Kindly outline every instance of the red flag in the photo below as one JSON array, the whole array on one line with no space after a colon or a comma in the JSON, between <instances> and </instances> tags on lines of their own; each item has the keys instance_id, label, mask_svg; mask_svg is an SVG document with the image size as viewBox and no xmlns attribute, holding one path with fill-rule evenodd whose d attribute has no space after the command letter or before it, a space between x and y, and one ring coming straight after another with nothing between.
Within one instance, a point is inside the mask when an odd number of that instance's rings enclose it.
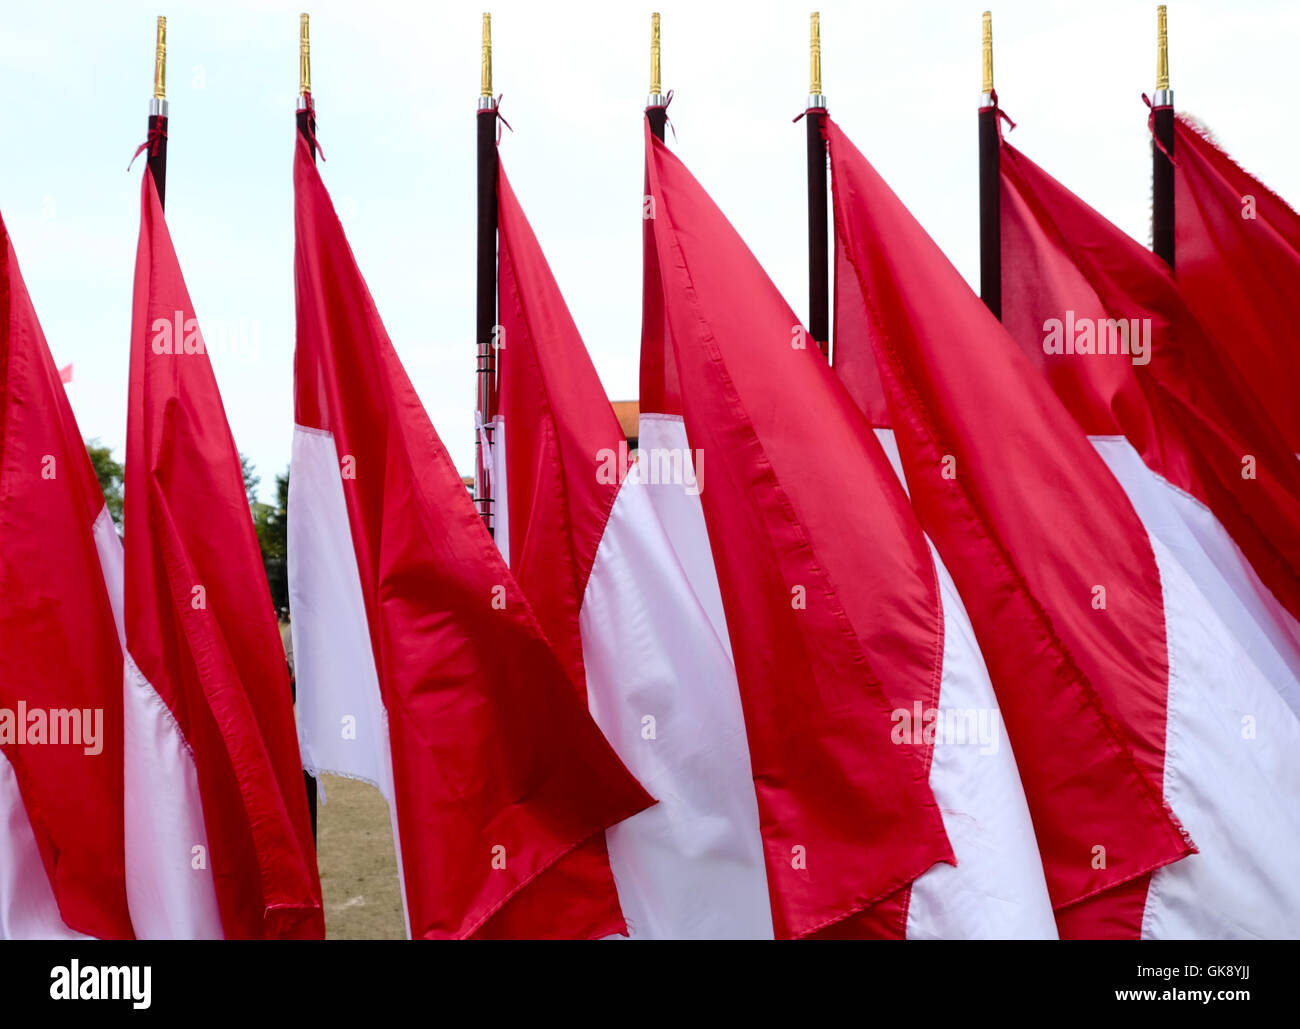
<instances>
[{"instance_id":1,"label":"red flag","mask_svg":"<svg viewBox=\"0 0 1300 1029\"><path fill-rule=\"evenodd\" d=\"M73 380L73 364L69 363L59 369L59 373L60 381L64 384L70 384Z\"/></svg>"},{"instance_id":2,"label":"red flag","mask_svg":"<svg viewBox=\"0 0 1300 1029\"><path fill-rule=\"evenodd\" d=\"M1184 115L1175 120L1175 271L1187 303L1212 336L1221 359L1236 370L1254 401L1279 428L1292 451L1300 455L1300 403L1295 402L1300 388L1300 217L1287 203L1236 164L1212 139L1207 131Z\"/></svg>"},{"instance_id":3,"label":"red flag","mask_svg":"<svg viewBox=\"0 0 1300 1029\"><path fill-rule=\"evenodd\" d=\"M733 651L761 824L776 935L902 935L912 929L909 906L937 862L954 863L953 850L930 785L936 745L898 746L899 715L936 707L948 669L945 609L930 552L885 454L797 320L725 218L688 172L646 126L650 208L664 307L664 326L679 386L686 439L711 468L700 497Z\"/></svg>"},{"instance_id":4,"label":"red flag","mask_svg":"<svg viewBox=\"0 0 1300 1029\"><path fill-rule=\"evenodd\" d=\"M300 138L295 161L297 313L295 449L291 477L289 570L304 755L309 767L366 777L384 790L392 804L410 932L413 937L596 937L624 931L601 831L653 804L603 739L485 528L430 423L384 330L305 141ZM359 735L340 742L341 719L351 717Z\"/></svg>"},{"instance_id":5,"label":"red flag","mask_svg":"<svg viewBox=\"0 0 1300 1029\"><path fill-rule=\"evenodd\" d=\"M140 882L141 896L151 895L180 866L193 883L193 919L176 922L178 903L161 898L166 933L209 934L217 929L228 938L322 937L323 923L319 886L295 732L287 668L242 479L241 466L150 171L143 174L141 226L135 281L125 486L125 607L128 660L128 708L145 712L163 702L193 757L174 753L174 739L167 742L169 760L194 763L206 839L185 838L190 826L149 823L157 853L148 854L149 838L128 839L128 861L155 862L158 880ZM146 810L170 784L130 780L131 800ZM154 720L128 740L128 750L147 751L161 731ZM214 888L220 926L211 925L210 900L200 894ZM193 797L176 800L181 812L193 813Z\"/></svg>"},{"instance_id":6,"label":"red flag","mask_svg":"<svg viewBox=\"0 0 1300 1029\"><path fill-rule=\"evenodd\" d=\"M0 650L5 656L0 682L0 939L81 935L129 939L133 934L127 903L123 849L122 650L107 578L120 585L121 548L94 471L22 279L8 231L0 226L0 456Z\"/></svg>"}]
</instances>

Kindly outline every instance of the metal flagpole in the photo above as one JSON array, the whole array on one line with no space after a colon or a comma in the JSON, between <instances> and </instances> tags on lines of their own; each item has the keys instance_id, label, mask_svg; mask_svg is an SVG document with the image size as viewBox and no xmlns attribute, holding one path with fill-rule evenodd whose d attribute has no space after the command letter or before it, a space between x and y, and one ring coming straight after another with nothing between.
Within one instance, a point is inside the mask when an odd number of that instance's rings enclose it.
<instances>
[{"instance_id":1,"label":"metal flagpole","mask_svg":"<svg viewBox=\"0 0 1300 1029\"><path fill-rule=\"evenodd\" d=\"M497 240L498 218L497 193L498 172L497 131L497 103L492 93L491 15L484 12L482 19L481 87L477 107L477 271L476 333L477 347L477 411L482 430L476 432L476 504L490 532L495 528L492 499L487 488L487 464L492 458L482 445L484 437L491 445L496 407L496 355L494 347L497 321Z\"/></svg>"},{"instance_id":2,"label":"metal flagpole","mask_svg":"<svg viewBox=\"0 0 1300 1029\"><path fill-rule=\"evenodd\" d=\"M805 112L807 148L809 278L809 331L822 353L828 356L830 352L828 204L827 189L827 150L823 132L823 122L826 112L826 98L822 93L819 12L812 12L810 20L810 85Z\"/></svg>"},{"instance_id":3,"label":"metal flagpole","mask_svg":"<svg viewBox=\"0 0 1300 1029\"><path fill-rule=\"evenodd\" d=\"M161 206L165 206L167 144L168 104L165 95L166 39L166 17L157 16L155 67L153 94L149 110L147 143L148 149L147 162L154 179Z\"/></svg>"},{"instance_id":4,"label":"metal flagpole","mask_svg":"<svg viewBox=\"0 0 1300 1029\"><path fill-rule=\"evenodd\" d=\"M1153 252L1173 268L1175 264L1174 191L1174 169L1172 161L1174 150L1174 96L1169 84L1166 5L1159 5L1157 9L1158 30L1156 88L1152 103L1152 130L1157 144L1152 146L1152 181L1153 211L1152 230Z\"/></svg>"},{"instance_id":5,"label":"metal flagpole","mask_svg":"<svg viewBox=\"0 0 1300 1029\"><path fill-rule=\"evenodd\" d=\"M646 113L653 135L664 141L667 121L666 98L662 92L660 62L660 14L656 12L651 14L651 52L650 87L646 102Z\"/></svg>"},{"instance_id":6,"label":"metal flagpole","mask_svg":"<svg viewBox=\"0 0 1300 1029\"><path fill-rule=\"evenodd\" d=\"M315 109L311 94L309 16L306 12L300 15L300 84L296 115L297 129L307 141L314 162L317 154L315 139ZM304 777L313 841L317 840L317 783L313 776L304 770ZM293 696L296 702L296 683Z\"/></svg>"},{"instance_id":7,"label":"metal flagpole","mask_svg":"<svg viewBox=\"0 0 1300 1029\"><path fill-rule=\"evenodd\" d=\"M1000 238L1000 148L999 115L993 81L993 61L991 13L987 11L982 15L982 93L979 114L979 186L981 298L992 313L1001 320L1002 306Z\"/></svg>"}]
</instances>

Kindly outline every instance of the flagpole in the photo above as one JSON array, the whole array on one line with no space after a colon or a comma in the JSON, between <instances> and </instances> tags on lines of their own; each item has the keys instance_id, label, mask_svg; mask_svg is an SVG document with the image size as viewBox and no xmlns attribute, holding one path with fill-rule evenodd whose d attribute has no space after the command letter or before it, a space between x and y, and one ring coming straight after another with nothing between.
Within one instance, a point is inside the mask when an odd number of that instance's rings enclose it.
<instances>
[{"instance_id":1,"label":"flagpole","mask_svg":"<svg viewBox=\"0 0 1300 1029\"><path fill-rule=\"evenodd\" d=\"M477 286L476 321L477 359L477 410L484 432L476 432L476 504L490 533L494 527L492 499L486 487L486 463L492 459L482 446L483 433L491 444L496 410L496 359L494 341L497 319L497 241L498 219L497 192L498 179L497 124L497 101L493 98L491 50L491 15L484 12L482 19L481 88L477 106Z\"/></svg>"},{"instance_id":2,"label":"flagpole","mask_svg":"<svg viewBox=\"0 0 1300 1029\"><path fill-rule=\"evenodd\" d=\"M300 85L296 113L297 131L303 135L307 142L314 162L317 154L315 139L315 109L311 94L309 19L308 13L301 13L300 18ZM318 840L317 783L312 774L304 770L304 778L313 842ZM296 682L291 680L293 698L296 703Z\"/></svg>"},{"instance_id":3,"label":"flagpole","mask_svg":"<svg viewBox=\"0 0 1300 1029\"><path fill-rule=\"evenodd\" d=\"M148 144L147 163L155 182L160 204L165 207L167 147L168 105L165 94L166 39L166 17L157 16L156 45L153 96L150 102L147 139Z\"/></svg>"},{"instance_id":4,"label":"flagpole","mask_svg":"<svg viewBox=\"0 0 1300 1029\"><path fill-rule=\"evenodd\" d=\"M809 278L809 331L821 352L829 357L830 349L827 166L827 153L822 124L826 113L826 98L822 93L819 12L813 12L810 17L810 85L805 112L807 148Z\"/></svg>"},{"instance_id":5,"label":"flagpole","mask_svg":"<svg viewBox=\"0 0 1300 1029\"><path fill-rule=\"evenodd\" d=\"M662 92L660 60L660 14L656 12L651 14L651 54L650 87L646 102L646 113L652 134L660 140L664 141L667 121L666 98Z\"/></svg>"},{"instance_id":6,"label":"flagpole","mask_svg":"<svg viewBox=\"0 0 1300 1029\"><path fill-rule=\"evenodd\" d=\"M980 277L980 295L984 303L997 318L1001 319L1002 311L1000 236L1000 147L1001 141L993 79L993 60L991 12L985 11L982 17L982 93L978 117L979 151Z\"/></svg>"},{"instance_id":7,"label":"flagpole","mask_svg":"<svg viewBox=\"0 0 1300 1029\"><path fill-rule=\"evenodd\" d=\"M1167 263L1171 269L1175 266L1174 191L1174 169L1172 161L1174 150L1174 95L1169 83L1166 5L1158 5L1157 10L1157 65L1156 88L1152 103L1152 129L1157 145L1152 145L1152 181L1153 211L1152 230L1153 252Z\"/></svg>"},{"instance_id":8,"label":"flagpole","mask_svg":"<svg viewBox=\"0 0 1300 1029\"><path fill-rule=\"evenodd\" d=\"M311 90L309 16L306 12L300 15L300 85L296 113L297 128L306 140L314 162L317 156L317 149L315 138L316 116Z\"/></svg>"}]
</instances>

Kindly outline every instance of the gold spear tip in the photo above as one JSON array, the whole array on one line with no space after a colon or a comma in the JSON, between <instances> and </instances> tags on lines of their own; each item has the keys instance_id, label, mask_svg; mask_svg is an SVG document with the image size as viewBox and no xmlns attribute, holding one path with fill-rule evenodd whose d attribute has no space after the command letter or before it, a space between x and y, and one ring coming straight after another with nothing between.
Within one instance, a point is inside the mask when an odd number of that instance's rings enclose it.
<instances>
[{"instance_id":1,"label":"gold spear tip","mask_svg":"<svg viewBox=\"0 0 1300 1029\"><path fill-rule=\"evenodd\" d=\"M1157 10L1158 33L1157 56L1156 89L1167 91L1169 86L1168 46L1167 39L1167 14L1165 5L1158 5Z\"/></svg>"},{"instance_id":2,"label":"gold spear tip","mask_svg":"<svg viewBox=\"0 0 1300 1029\"><path fill-rule=\"evenodd\" d=\"M660 15L657 11L651 14L651 45L650 94L656 96L661 94L661 66L660 55L661 51L660 34Z\"/></svg>"},{"instance_id":3,"label":"gold spear tip","mask_svg":"<svg viewBox=\"0 0 1300 1029\"><path fill-rule=\"evenodd\" d=\"M310 43L309 32L309 17L308 13L301 13L300 18L300 95L305 96L311 93Z\"/></svg>"},{"instance_id":4,"label":"gold spear tip","mask_svg":"<svg viewBox=\"0 0 1300 1029\"><path fill-rule=\"evenodd\" d=\"M154 98L160 100L165 99L166 32L166 16L157 16L154 88Z\"/></svg>"},{"instance_id":5,"label":"gold spear tip","mask_svg":"<svg viewBox=\"0 0 1300 1029\"><path fill-rule=\"evenodd\" d=\"M991 11L984 11L982 17L982 93L991 94L993 90L993 57Z\"/></svg>"},{"instance_id":6,"label":"gold spear tip","mask_svg":"<svg viewBox=\"0 0 1300 1029\"><path fill-rule=\"evenodd\" d=\"M820 52L820 35L819 12L812 12L810 16L810 86L809 91L811 96L820 96L822 92L822 82Z\"/></svg>"},{"instance_id":7,"label":"gold spear tip","mask_svg":"<svg viewBox=\"0 0 1300 1029\"><path fill-rule=\"evenodd\" d=\"M491 13L484 12L482 16L482 46L481 69L481 97L490 98L493 94L492 80L491 31Z\"/></svg>"}]
</instances>

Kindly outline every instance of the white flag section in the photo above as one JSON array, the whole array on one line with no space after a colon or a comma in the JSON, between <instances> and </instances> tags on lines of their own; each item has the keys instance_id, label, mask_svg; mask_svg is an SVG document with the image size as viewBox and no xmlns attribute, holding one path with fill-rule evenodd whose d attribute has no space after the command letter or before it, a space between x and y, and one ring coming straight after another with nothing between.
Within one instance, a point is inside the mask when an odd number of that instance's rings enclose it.
<instances>
[{"instance_id":1,"label":"white flag section","mask_svg":"<svg viewBox=\"0 0 1300 1029\"><path fill-rule=\"evenodd\" d=\"M1119 436L1092 437L1092 444L1118 480L1150 535L1162 541L1204 597L1212 598L1214 611L1267 681L1272 683L1295 715L1300 718L1300 625L1260 580L1247 558L1209 508L1150 469L1128 440Z\"/></svg>"},{"instance_id":2,"label":"white flag section","mask_svg":"<svg viewBox=\"0 0 1300 1029\"><path fill-rule=\"evenodd\" d=\"M289 504L294 512L287 539L287 574L292 617L291 626L296 677L312 687L299 692L297 703L297 725L304 768L316 778L325 773L363 781L376 787L388 803L402 891L404 916L410 936L396 814L387 715L381 695L334 438L328 431L295 425L289 485Z\"/></svg>"},{"instance_id":3,"label":"white flag section","mask_svg":"<svg viewBox=\"0 0 1300 1029\"><path fill-rule=\"evenodd\" d=\"M717 583L699 501L678 484L641 482L641 463L620 487L599 544L582 603L580 620L587 693L592 715L631 771L660 803L606 832L611 864L632 938L773 938L772 916L746 732ZM681 422L646 421L641 428L641 452L688 453ZM684 531L674 540L659 513L666 507Z\"/></svg>"},{"instance_id":4,"label":"white flag section","mask_svg":"<svg viewBox=\"0 0 1300 1029\"><path fill-rule=\"evenodd\" d=\"M1294 938L1300 930L1300 874L1295 857L1300 851L1300 816L1294 802L1300 787L1300 722L1218 616L1219 599L1205 596L1159 538L1151 538L1164 594L1170 669L1164 795L1200 851L1154 873L1142 922L1142 937L1148 939Z\"/></svg>"},{"instance_id":5,"label":"white flag section","mask_svg":"<svg viewBox=\"0 0 1300 1029\"><path fill-rule=\"evenodd\" d=\"M124 662L123 706L125 859L127 901L137 939L222 939L224 934L211 867L195 758L171 711L126 652ZM94 525L95 541L118 629L125 647L123 611L123 556L121 540L106 510Z\"/></svg>"},{"instance_id":6,"label":"white flag section","mask_svg":"<svg viewBox=\"0 0 1300 1029\"><path fill-rule=\"evenodd\" d=\"M962 600L935 547L927 540L940 585L944 619L944 650L934 756L929 778L957 857L957 866L936 865L915 883L908 912L908 939L1057 938L1057 931L1026 798L989 675ZM893 430L876 428L875 433L905 491L907 485Z\"/></svg>"},{"instance_id":7,"label":"white flag section","mask_svg":"<svg viewBox=\"0 0 1300 1029\"><path fill-rule=\"evenodd\" d=\"M0 940L43 939L85 939L89 938L69 928L63 921L40 854L13 768L4 754L0 751Z\"/></svg>"},{"instance_id":8,"label":"white flag section","mask_svg":"<svg viewBox=\"0 0 1300 1029\"><path fill-rule=\"evenodd\" d=\"M305 769L315 775L326 773L361 780L378 788L391 805L394 801L386 715L381 695L333 436L320 430L295 425L289 486L289 504L294 513L288 536L287 563L295 671L299 680L312 686L300 692L297 703L299 741Z\"/></svg>"}]
</instances>

